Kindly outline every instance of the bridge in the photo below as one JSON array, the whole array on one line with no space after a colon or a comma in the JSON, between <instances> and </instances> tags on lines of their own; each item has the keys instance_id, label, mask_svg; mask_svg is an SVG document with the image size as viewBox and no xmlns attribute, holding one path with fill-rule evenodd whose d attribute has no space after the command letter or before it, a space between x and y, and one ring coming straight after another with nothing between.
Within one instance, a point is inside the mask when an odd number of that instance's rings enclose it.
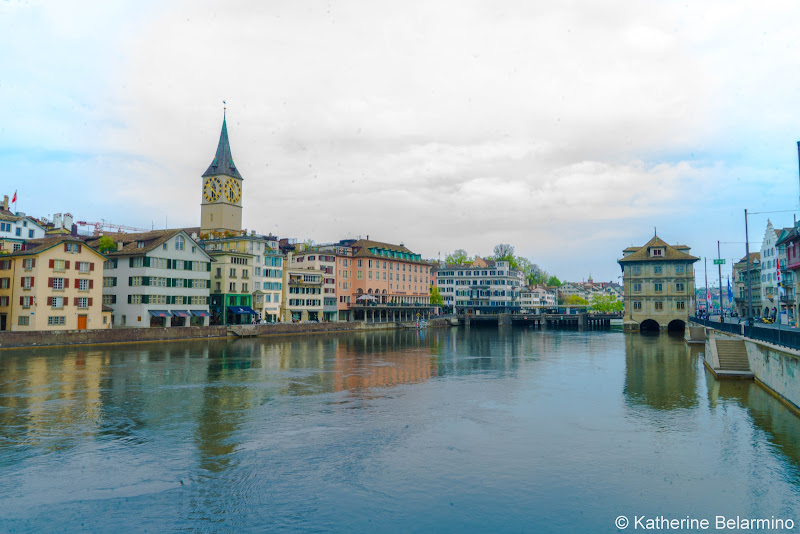
<instances>
[{"instance_id":1,"label":"bridge","mask_svg":"<svg viewBox=\"0 0 800 534\"><path fill-rule=\"evenodd\" d=\"M603 328L610 327L611 320L616 319L622 320L622 313L614 314L592 314L584 312L572 314L489 314L485 315L463 314L458 315L458 323L465 325L491 323L501 326L522 325L527 325L539 328Z\"/></svg>"}]
</instances>

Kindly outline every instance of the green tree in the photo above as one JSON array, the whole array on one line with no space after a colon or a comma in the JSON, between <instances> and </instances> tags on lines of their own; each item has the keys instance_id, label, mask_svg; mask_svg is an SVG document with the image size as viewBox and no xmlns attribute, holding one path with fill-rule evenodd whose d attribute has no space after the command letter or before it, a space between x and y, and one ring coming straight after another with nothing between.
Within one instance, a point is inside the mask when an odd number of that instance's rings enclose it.
<instances>
[{"instance_id":1,"label":"green tree","mask_svg":"<svg viewBox=\"0 0 800 534\"><path fill-rule=\"evenodd\" d=\"M463 264L468 263L470 259L467 253L464 249L457 249L446 256L445 261L449 264Z\"/></svg>"},{"instance_id":2,"label":"green tree","mask_svg":"<svg viewBox=\"0 0 800 534\"><path fill-rule=\"evenodd\" d=\"M509 244L502 244L502 243L495 246L493 255L490 259L497 261L508 261L510 266L516 269L520 268L517 257L514 254L515 250L513 246Z\"/></svg>"},{"instance_id":3,"label":"green tree","mask_svg":"<svg viewBox=\"0 0 800 534\"><path fill-rule=\"evenodd\" d=\"M559 287L563 284L562 283L555 275L548 277L547 284L549 286L554 286Z\"/></svg>"},{"instance_id":4,"label":"green tree","mask_svg":"<svg viewBox=\"0 0 800 534\"><path fill-rule=\"evenodd\" d=\"M592 298L591 304L593 310L604 313L613 313L622 312L624 304L615 297L611 295L597 295Z\"/></svg>"},{"instance_id":5,"label":"green tree","mask_svg":"<svg viewBox=\"0 0 800 534\"><path fill-rule=\"evenodd\" d=\"M588 305L589 303L587 300L577 295L569 295L562 304L567 305Z\"/></svg>"},{"instance_id":6,"label":"green tree","mask_svg":"<svg viewBox=\"0 0 800 534\"><path fill-rule=\"evenodd\" d=\"M444 299L440 293L439 288L435 286L431 286L430 291L430 304L434 306L442 306L444 303Z\"/></svg>"},{"instance_id":7,"label":"green tree","mask_svg":"<svg viewBox=\"0 0 800 534\"><path fill-rule=\"evenodd\" d=\"M98 242L98 248L99 252L104 253L116 249L116 245L114 241L111 237L107 236L101 236Z\"/></svg>"}]
</instances>

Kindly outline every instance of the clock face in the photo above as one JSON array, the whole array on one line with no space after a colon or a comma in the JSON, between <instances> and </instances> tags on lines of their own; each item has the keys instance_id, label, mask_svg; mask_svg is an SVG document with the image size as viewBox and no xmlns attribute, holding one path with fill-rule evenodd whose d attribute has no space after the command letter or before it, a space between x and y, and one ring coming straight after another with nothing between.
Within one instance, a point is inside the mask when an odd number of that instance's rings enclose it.
<instances>
[{"instance_id":1,"label":"clock face","mask_svg":"<svg viewBox=\"0 0 800 534\"><path fill-rule=\"evenodd\" d=\"M227 200L231 203L238 203L241 197L241 185L238 181L233 178L229 178L225 184L225 196Z\"/></svg>"},{"instance_id":2,"label":"clock face","mask_svg":"<svg viewBox=\"0 0 800 534\"><path fill-rule=\"evenodd\" d=\"M209 177L205 182L203 190L203 195L205 200L209 202L215 202L220 196L222 188L219 178L215 177Z\"/></svg>"}]
</instances>

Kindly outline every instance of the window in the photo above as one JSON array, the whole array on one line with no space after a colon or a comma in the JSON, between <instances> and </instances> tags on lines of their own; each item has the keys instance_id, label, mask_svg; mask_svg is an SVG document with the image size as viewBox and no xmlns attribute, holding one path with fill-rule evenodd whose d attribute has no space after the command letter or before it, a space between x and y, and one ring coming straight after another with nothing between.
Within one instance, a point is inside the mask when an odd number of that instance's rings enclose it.
<instances>
[{"instance_id":1,"label":"window","mask_svg":"<svg viewBox=\"0 0 800 534\"><path fill-rule=\"evenodd\" d=\"M131 257L131 262L130 266L135 268L136 267L144 267L144 257L140 256L132 258Z\"/></svg>"},{"instance_id":2,"label":"window","mask_svg":"<svg viewBox=\"0 0 800 534\"><path fill-rule=\"evenodd\" d=\"M681 265L677 265L675 268L676 275L677 274L684 274L685 270L685 266Z\"/></svg>"},{"instance_id":3,"label":"window","mask_svg":"<svg viewBox=\"0 0 800 534\"><path fill-rule=\"evenodd\" d=\"M79 279L78 290L81 291L88 291L90 287L89 280L87 279Z\"/></svg>"},{"instance_id":4,"label":"window","mask_svg":"<svg viewBox=\"0 0 800 534\"><path fill-rule=\"evenodd\" d=\"M361 280L362 278L363 280L363 272L361 271L357 271L357 279ZM361 261L360 259L359 262Z\"/></svg>"},{"instance_id":5,"label":"window","mask_svg":"<svg viewBox=\"0 0 800 534\"><path fill-rule=\"evenodd\" d=\"M16 236L21 236L21 228L17 227L19 228L16 228Z\"/></svg>"},{"instance_id":6,"label":"window","mask_svg":"<svg viewBox=\"0 0 800 534\"><path fill-rule=\"evenodd\" d=\"M104 269L108 270L109 269L113 269L117 268L117 260L115 259L111 259L113 260L108 260L104 262Z\"/></svg>"},{"instance_id":7,"label":"window","mask_svg":"<svg viewBox=\"0 0 800 534\"><path fill-rule=\"evenodd\" d=\"M33 277L23 277L22 281L22 285L25 290L30 290L32 287L34 282L33 281Z\"/></svg>"},{"instance_id":8,"label":"window","mask_svg":"<svg viewBox=\"0 0 800 534\"><path fill-rule=\"evenodd\" d=\"M30 258L23 260L23 268L26 270L32 270L34 266L34 259Z\"/></svg>"},{"instance_id":9,"label":"window","mask_svg":"<svg viewBox=\"0 0 800 534\"><path fill-rule=\"evenodd\" d=\"M53 278L52 281L53 282L52 287L55 290L63 290L64 288L64 278Z\"/></svg>"},{"instance_id":10,"label":"window","mask_svg":"<svg viewBox=\"0 0 800 534\"><path fill-rule=\"evenodd\" d=\"M633 305L634 310L641 310L642 308L642 302L640 301L635 301L634 300Z\"/></svg>"},{"instance_id":11,"label":"window","mask_svg":"<svg viewBox=\"0 0 800 534\"><path fill-rule=\"evenodd\" d=\"M65 271L65 260L52 260L53 262L53 270L58 271Z\"/></svg>"},{"instance_id":12,"label":"window","mask_svg":"<svg viewBox=\"0 0 800 534\"><path fill-rule=\"evenodd\" d=\"M677 303L676 301L676 309L681 310L685 310L685 305L686 303L682 301L678 301Z\"/></svg>"},{"instance_id":13,"label":"window","mask_svg":"<svg viewBox=\"0 0 800 534\"><path fill-rule=\"evenodd\" d=\"M63 308L64 306L64 298L59 296L60 297L51 297L52 299L52 308Z\"/></svg>"},{"instance_id":14,"label":"window","mask_svg":"<svg viewBox=\"0 0 800 534\"><path fill-rule=\"evenodd\" d=\"M676 291L681 292L683 292L685 289L685 284L683 283L676 283Z\"/></svg>"},{"instance_id":15,"label":"window","mask_svg":"<svg viewBox=\"0 0 800 534\"><path fill-rule=\"evenodd\" d=\"M662 274L663 268L663 266L654 266L654 274Z\"/></svg>"},{"instance_id":16,"label":"window","mask_svg":"<svg viewBox=\"0 0 800 534\"><path fill-rule=\"evenodd\" d=\"M230 268L229 272L229 276L232 277L236 277L236 269L234 268Z\"/></svg>"},{"instance_id":17,"label":"window","mask_svg":"<svg viewBox=\"0 0 800 534\"><path fill-rule=\"evenodd\" d=\"M81 297L77 299L77 307L80 308L88 308L89 306L89 302L88 304L89 299L84 297Z\"/></svg>"},{"instance_id":18,"label":"window","mask_svg":"<svg viewBox=\"0 0 800 534\"><path fill-rule=\"evenodd\" d=\"M29 296L24 296L26 297L21 297L21 304L23 308L30 308L33 302L33 297Z\"/></svg>"},{"instance_id":19,"label":"window","mask_svg":"<svg viewBox=\"0 0 800 534\"><path fill-rule=\"evenodd\" d=\"M29 326L29 316L19 316L18 321L18 325L23 326Z\"/></svg>"},{"instance_id":20,"label":"window","mask_svg":"<svg viewBox=\"0 0 800 534\"><path fill-rule=\"evenodd\" d=\"M663 310L663 302L659 301L657 301L653 304L655 304L655 309L658 310Z\"/></svg>"},{"instance_id":21,"label":"window","mask_svg":"<svg viewBox=\"0 0 800 534\"><path fill-rule=\"evenodd\" d=\"M232 281L229 285L229 291L232 292L236 292L236 284L233 282Z\"/></svg>"},{"instance_id":22,"label":"window","mask_svg":"<svg viewBox=\"0 0 800 534\"><path fill-rule=\"evenodd\" d=\"M78 266L79 272L84 273L89 273L90 271L90 267L89 262L78 262Z\"/></svg>"},{"instance_id":23,"label":"window","mask_svg":"<svg viewBox=\"0 0 800 534\"><path fill-rule=\"evenodd\" d=\"M357 261L357 266L359 267L363 267L363 260L359 259Z\"/></svg>"},{"instance_id":24,"label":"window","mask_svg":"<svg viewBox=\"0 0 800 534\"><path fill-rule=\"evenodd\" d=\"M65 325L65 317L63 316L52 316L48 317L48 325Z\"/></svg>"},{"instance_id":25,"label":"window","mask_svg":"<svg viewBox=\"0 0 800 534\"><path fill-rule=\"evenodd\" d=\"M33 238L34 236L34 230L29 230L28 232L28 236L29 238Z\"/></svg>"},{"instance_id":26,"label":"window","mask_svg":"<svg viewBox=\"0 0 800 534\"><path fill-rule=\"evenodd\" d=\"M7 296L0 296L0 307L7 307L9 304L9 297Z\"/></svg>"},{"instance_id":27,"label":"window","mask_svg":"<svg viewBox=\"0 0 800 534\"><path fill-rule=\"evenodd\" d=\"M112 287L116 286L116 277L104 277L103 280L103 287Z\"/></svg>"},{"instance_id":28,"label":"window","mask_svg":"<svg viewBox=\"0 0 800 534\"><path fill-rule=\"evenodd\" d=\"M663 284L661 283L654 283L654 291L657 292L662 292L663 288Z\"/></svg>"},{"instance_id":29,"label":"window","mask_svg":"<svg viewBox=\"0 0 800 534\"><path fill-rule=\"evenodd\" d=\"M642 288L642 284L640 283L634 283L633 286L633 291L636 292L641 292Z\"/></svg>"},{"instance_id":30,"label":"window","mask_svg":"<svg viewBox=\"0 0 800 534\"><path fill-rule=\"evenodd\" d=\"M79 253L80 251L79 245L75 243L67 243L66 242L65 247L66 252L71 253Z\"/></svg>"},{"instance_id":31,"label":"window","mask_svg":"<svg viewBox=\"0 0 800 534\"><path fill-rule=\"evenodd\" d=\"M116 303L116 295L105 294L102 298L102 303L105 305L109 306Z\"/></svg>"},{"instance_id":32,"label":"window","mask_svg":"<svg viewBox=\"0 0 800 534\"><path fill-rule=\"evenodd\" d=\"M632 266L632 274L636 275L640 275L641 273L641 266Z\"/></svg>"},{"instance_id":33,"label":"window","mask_svg":"<svg viewBox=\"0 0 800 534\"><path fill-rule=\"evenodd\" d=\"M658 248L652 250L652 256L657 257L661 257L663 252L663 249L658 249Z\"/></svg>"}]
</instances>

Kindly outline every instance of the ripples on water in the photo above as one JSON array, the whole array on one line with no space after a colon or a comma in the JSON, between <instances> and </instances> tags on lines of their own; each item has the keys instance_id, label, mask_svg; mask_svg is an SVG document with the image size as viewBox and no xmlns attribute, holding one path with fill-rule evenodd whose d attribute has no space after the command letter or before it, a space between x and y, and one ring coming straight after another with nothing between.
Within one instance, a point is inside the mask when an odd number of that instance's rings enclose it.
<instances>
[{"instance_id":1,"label":"ripples on water","mask_svg":"<svg viewBox=\"0 0 800 534\"><path fill-rule=\"evenodd\" d=\"M752 382L717 382L704 370L696 349L689 349L680 338L608 332L542 332L526 329L457 328L265 340L257 339L0 352L0 528L16 531L263 531L612 532L618 514L712 518L716 515L800 518L800 426L796 417Z\"/></svg>"}]
</instances>

